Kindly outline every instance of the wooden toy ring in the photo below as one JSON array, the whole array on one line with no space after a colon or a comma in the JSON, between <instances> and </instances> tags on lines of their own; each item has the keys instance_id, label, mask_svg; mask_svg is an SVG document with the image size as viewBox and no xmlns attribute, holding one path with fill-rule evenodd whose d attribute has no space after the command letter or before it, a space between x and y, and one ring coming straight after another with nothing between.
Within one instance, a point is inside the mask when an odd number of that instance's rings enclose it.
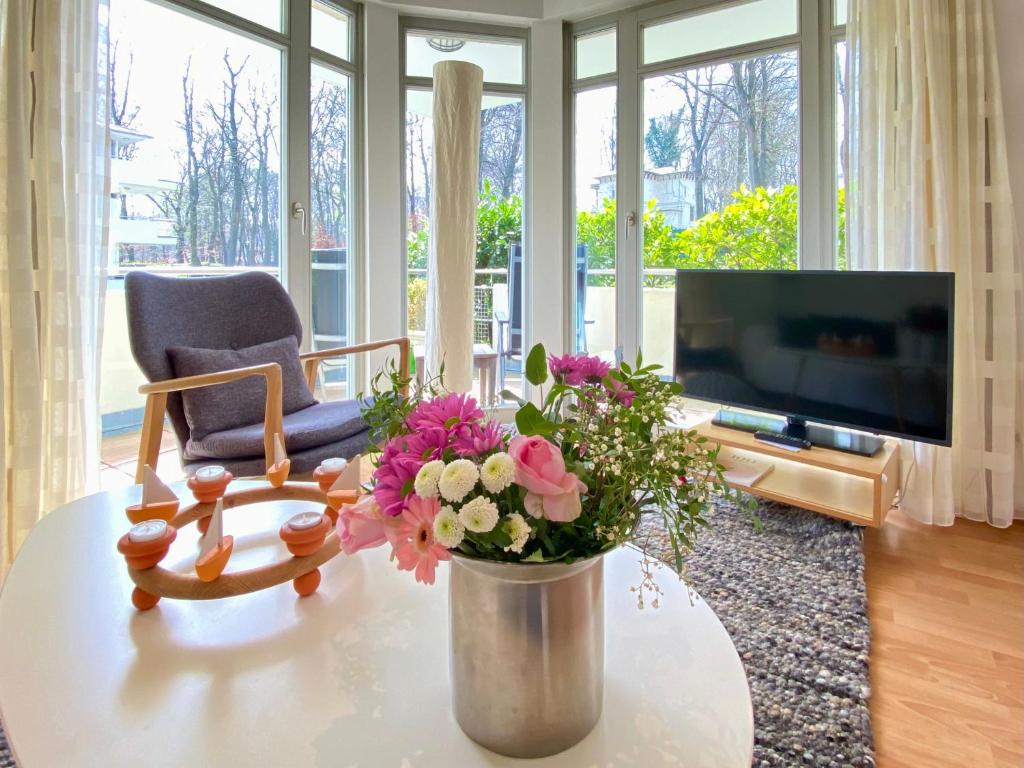
<instances>
[{"instance_id":1,"label":"wooden toy ring","mask_svg":"<svg viewBox=\"0 0 1024 768\"><path fill-rule=\"evenodd\" d=\"M155 598L153 606L160 597L191 600L217 599L250 593L291 581L300 594L310 594L319 582L319 573L315 577L311 574L342 551L332 525L319 547L309 553L248 570L225 573L211 581L204 582L194 575L169 570L156 565L143 569L128 567L129 576L139 590ZM250 504L271 501L295 500L316 502L326 506L327 496L316 484L297 482L285 482L281 486L252 488L225 494L222 501L225 510ZM176 529L210 516L216 503L196 502L181 509L169 524Z\"/></svg>"}]
</instances>

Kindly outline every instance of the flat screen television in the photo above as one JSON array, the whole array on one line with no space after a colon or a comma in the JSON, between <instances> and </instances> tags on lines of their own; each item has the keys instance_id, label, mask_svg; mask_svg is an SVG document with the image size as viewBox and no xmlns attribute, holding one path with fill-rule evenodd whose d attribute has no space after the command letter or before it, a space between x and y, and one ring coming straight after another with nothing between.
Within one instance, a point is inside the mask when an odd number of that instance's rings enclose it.
<instances>
[{"instance_id":1,"label":"flat screen television","mask_svg":"<svg viewBox=\"0 0 1024 768\"><path fill-rule=\"evenodd\" d=\"M882 444L880 439L808 425L813 422L944 445L951 443L954 277L952 273L921 272L753 271L677 270L674 378L684 386L684 396L785 417L766 420L740 413L720 412L716 424L799 436L811 443L870 455Z\"/></svg>"}]
</instances>

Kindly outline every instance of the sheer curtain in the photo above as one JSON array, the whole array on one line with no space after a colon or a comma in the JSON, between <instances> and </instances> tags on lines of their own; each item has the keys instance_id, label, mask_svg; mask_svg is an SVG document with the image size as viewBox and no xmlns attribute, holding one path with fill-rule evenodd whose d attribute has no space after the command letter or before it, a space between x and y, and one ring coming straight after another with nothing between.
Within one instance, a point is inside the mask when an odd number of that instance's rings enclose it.
<instances>
[{"instance_id":1,"label":"sheer curtain","mask_svg":"<svg viewBox=\"0 0 1024 768\"><path fill-rule=\"evenodd\" d=\"M109 150L107 72L107 0L4 0L0 22L0 426L0 577L4 574L22 542L38 519L56 506L96 488L99 469L99 362L107 248L106 218L109 202Z\"/></svg>"},{"instance_id":2,"label":"sheer curtain","mask_svg":"<svg viewBox=\"0 0 1024 768\"><path fill-rule=\"evenodd\" d=\"M1005 527L1024 512L1019 480L1024 468L1024 292L1019 244L1015 235L991 0L854 0L847 29L850 62L850 178L847 192L850 265L862 269L955 271L956 277L953 446L947 448L904 442L905 485L902 495L902 509L921 522L949 525L957 514Z\"/></svg>"}]
</instances>

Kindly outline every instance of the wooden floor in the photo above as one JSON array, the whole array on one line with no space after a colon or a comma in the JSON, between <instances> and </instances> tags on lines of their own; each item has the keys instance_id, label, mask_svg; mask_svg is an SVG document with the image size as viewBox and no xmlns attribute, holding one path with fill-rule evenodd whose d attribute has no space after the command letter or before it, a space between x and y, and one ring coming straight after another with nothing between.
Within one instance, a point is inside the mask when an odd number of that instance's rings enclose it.
<instances>
[{"instance_id":1,"label":"wooden floor","mask_svg":"<svg viewBox=\"0 0 1024 768\"><path fill-rule=\"evenodd\" d=\"M879 768L944 768L1024 767L1024 522L1003 530L962 520L947 529L921 525L894 510L881 529L867 529L865 537L866 577L872 634L871 665L871 712Z\"/></svg>"}]
</instances>

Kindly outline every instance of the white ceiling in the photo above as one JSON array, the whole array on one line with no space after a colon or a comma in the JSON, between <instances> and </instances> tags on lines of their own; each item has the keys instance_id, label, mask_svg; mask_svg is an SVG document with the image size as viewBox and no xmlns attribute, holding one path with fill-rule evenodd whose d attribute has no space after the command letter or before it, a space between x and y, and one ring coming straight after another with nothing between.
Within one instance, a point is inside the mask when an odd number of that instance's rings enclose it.
<instances>
[{"instance_id":1,"label":"white ceiling","mask_svg":"<svg viewBox=\"0 0 1024 768\"><path fill-rule=\"evenodd\" d=\"M393 7L406 14L468 19L476 21L519 24L527 25L532 22L547 19L577 20L641 4L647 0L368 0Z\"/></svg>"}]
</instances>

